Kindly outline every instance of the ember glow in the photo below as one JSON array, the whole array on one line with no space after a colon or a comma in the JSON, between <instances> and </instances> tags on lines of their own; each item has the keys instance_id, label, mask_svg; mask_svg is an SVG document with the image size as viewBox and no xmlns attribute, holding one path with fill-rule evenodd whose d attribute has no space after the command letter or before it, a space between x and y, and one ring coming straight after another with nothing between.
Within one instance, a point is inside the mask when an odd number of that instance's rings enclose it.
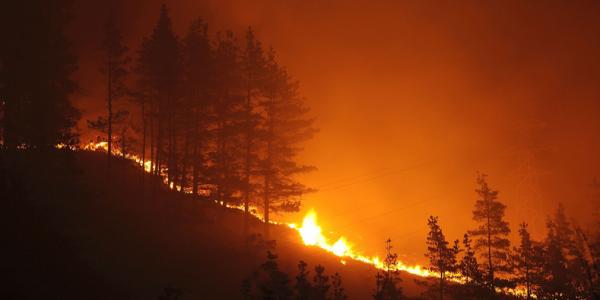
<instances>
[{"instance_id":1,"label":"ember glow","mask_svg":"<svg viewBox=\"0 0 600 300\"><path fill-rule=\"evenodd\" d=\"M290 224L290 227L298 231L305 245L318 247L339 257L344 261L349 259L369 264L379 269L383 269L384 267L382 259L376 256L370 257L355 251L345 237L341 236L335 242L331 242L323 233L321 226L317 222L317 215L314 210L310 210L304 217L301 227L296 227L294 224ZM424 269L419 265L411 266L399 261L395 269L407 272L411 274L423 277L433 276L437 275Z\"/></svg>"},{"instance_id":2,"label":"ember glow","mask_svg":"<svg viewBox=\"0 0 600 300\"><path fill-rule=\"evenodd\" d=\"M383 269L384 267L382 259L376 256L370 256L364 255L353 248L351 243L343 236L338 237L335 242L323 234L323 230L317 221L317 213L313 208L304 216L301 227L294 223L283 223L275 221L269 221L275 225L283 225L297 231L304 244L308 246L318 247L336 256L340 257L340 262L344 264L349 260L357 261L371 265L379 269ZM418 265L411 266L399 261L395 269L407 272L411 274L424 277L437 275L430 272ZM107 142L91 142L80 147L85 150L107 152ZM138 155L127 154L123 155L119 149L115 147L114 152L116 156L121 156L133 161L140 166L142 165L142 160ZM255 206L249 210L254 216L263 221L262 217ZM152 163L150 160L143 162L145 172L150 172ZM243 206L226 205L231 209L244 210ZM166 177L164 181L167 185ZM170 186L171 190L175 187Z\"/></svg>"},{"instance_id":3,"label":"ember glow","mask_svg":"<svg viewBox=\"0 0 600 300\"><path fill-rule=\"evenodd\" d=\"M340 258L340 263L345 266L348 261L354 261L370 265L377 269L384 270L385 266L382 258L375 256L369 256L362 253L354 247L344 236L340 236L336 239L332 239L326 236L321 226L318 222L316 210L312 209L306 213L300 227L295 223L286 223L275 221L269 221L270 224L277 225L286 226L296 231L304 244L310 247L316 247ZM391 267L397 270L421 277L438 277L439 273L429 271L420 265L410 265L398 260L397 265ZM130 154L123 155L119 148L114 148L114 153L132 161L141 167L142 165L145 172L151 172L152 161L147 161L142 162L142 159L136 155ZM84 150L107 152L107 142L91 142L80 147ZM514 289L506 289L498 291L520 296L526 295L525 289L520 288ZM458 283L464 283L466 279L457 274L449 274L447 276L448 280ZM251 207L250 212L252 215L264 222L264 220L257 207ZM243 205L226 205L229 209L244 210ZM163 182L168 185L167 178L163 176L164 178ZM172 185L168 186L171 189L179 188ZM56 148L65 148L59 146Z\"/></svg>"}]
</instances>

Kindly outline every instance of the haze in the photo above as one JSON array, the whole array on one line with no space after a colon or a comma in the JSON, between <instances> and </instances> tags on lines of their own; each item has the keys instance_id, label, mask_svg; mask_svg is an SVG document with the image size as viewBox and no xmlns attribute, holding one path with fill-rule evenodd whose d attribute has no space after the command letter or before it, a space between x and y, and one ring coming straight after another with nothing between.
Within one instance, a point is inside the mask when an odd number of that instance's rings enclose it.
<instances>
[{"instance_id":1,"label":"haze","mask_svg":"<svg viewBox=\"0 0 600 300\"><path fill-rule=\"evenodd\" d=\"M555 210L557 203L564 203L569 214L584 224L593 208L590 185L600 166L598 137L600 104L600 27L598 2L512 1L409 1L168 1L178 35L182 35L192 18L201 17L208 21L211 32L230 29L241 39L243 30L251 24L262 43L275 47L282 63L301 84L301 92L306 98L321 132L306 145L302 159L320 169L304 178L307 184L320 190L303 198L303 212L314 207L324 227L345 235L359 247L370 253L382 253L384 239L391 237L404 261L422 263L427 216L438 215L449 239L455 239L474 226L471 218L477 172L487 173L491 186L500 190L500 200L507 204L507 218L513 227L527 219L535 238L541 238L547 214ZM85 122L103 112L104 88L98 74L101 52L97 38L101 33L106 4L81 2L74 9L78 12L71 31L80 60L80 70L77 74L81 89L75 102L83 114L80 126L83 141L95 135L85 128ZM160 1L124 1L118 5L126 42L133 51L137 50L141 36L149 34L158 17ZM303 213L280 216L286 220L299 221Z\"/></svg>"}]
</instances>

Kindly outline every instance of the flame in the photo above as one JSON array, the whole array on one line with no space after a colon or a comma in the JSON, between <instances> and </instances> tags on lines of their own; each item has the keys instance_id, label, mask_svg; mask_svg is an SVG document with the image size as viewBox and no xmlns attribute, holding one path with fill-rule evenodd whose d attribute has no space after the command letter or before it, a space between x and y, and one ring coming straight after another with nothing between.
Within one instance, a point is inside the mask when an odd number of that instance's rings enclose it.
<instances>
[{"instance_id":1,"label":"flame","mask_svg":"<svg viewBox=\"0 0 600 300\"><path fill-rule=\"evenodd\" d=\"M310 210L304 217L302 224L299 228L295 225L290 224L289 227L298 231L305 245L310 246L315 246L325 250L341 258L341 263L346 264L348 259L358 261L372 265L380 270L385 267L382 260L378 257L371 257L363 255L355 251L344 236L339 237L335 242L331 242L323 233L321 226L317 223L317 215L314 210ZM394 268L403 271L419 276L426 277L436 275L418 265L410 266L402 262L398 262Z\"/></svg>"},{"instance_id":2,"label":"flame","mask_svg":"<svg viewBox=\"0 0 600 300\"><path fill-rule=\"evenodd\" d=\"M269 220L270 224L286 226L298 232L301 239L306 246L317 247L322 249L340 258L340 264L345 265L351 260L368 264L378 269L386 269L382 259L376 256L367 256L360 253L353 249L350 244L344 236L340 236L335 242L330 242L329 238L323 234L323 230L317 221L317 214L313 208L303 218L302 226L292 223L285 223ZM393 269L406 272L421 277L438 277L440 273L432 272L419 265L408 265L399 260L396 265L391 267ZM151 172L152 165L152 161L148 160L143 161L140 157L134 154L128 154L123 155L119 148L115 148L114 153L127 159L134 161L146 172ZM109 145L105 142L91 142L81 147L81 149L91 151L101 151L106 152ZM525 289L520 287L513 289L498 289L498 291L518 296L522 296L526 295ZM457 283L464 283L467 279L457 274L453 274L449 273L447 278ZM259 213L257 207L250 207L251 214L264 222L265 221ZM163 177L163 181L169 188L181 190L180 186L174 186L172 182L169 184L168 179L162 173ZM231 205L217 202L218 204L223 205L231 209L244 210L243 205ZM69 147L61 144L56 147L60 149ZM183 192L190 193L191 191L184 190ZM532 295L534 299L537 296Z\"/></svg>"}]
</instances>

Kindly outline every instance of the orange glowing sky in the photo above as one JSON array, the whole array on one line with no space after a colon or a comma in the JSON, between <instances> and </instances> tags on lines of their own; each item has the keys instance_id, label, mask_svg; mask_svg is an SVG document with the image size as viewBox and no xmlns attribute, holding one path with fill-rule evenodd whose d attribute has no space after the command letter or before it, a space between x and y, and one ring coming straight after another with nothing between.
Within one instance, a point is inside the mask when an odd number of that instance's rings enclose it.
<instances>
[{"instance_id":1,"label":"orange glowing sky","mask_svg":"<svg viewBox=\"0 0 600 300\"><path fill-rule=\"evenodd\" d=\"M247 25L252 25L263 43L274 46L282 62L301 83L301 90L316 117L320 133L306 145L302 159L320 169L306 176L304 181L321 190L304 198L304 209L316 208L323 228L334 229L370 252L380 253L388 236L394 240L402 260L422 263L427 219L430 214L439 216L448 238L456 239L473 226L471 219L476 171L490 174L490 184L500 190L500 199L508 205L507 215L513 229L523 220L530 222L535 237L539 237L547 215L561 200L574 217L585 219L591 210L589 183L599 173L600 85L600 3L582 2L578 5L563 5L557 1L532 2L508 1L298 1L196 1L167 1L179 35L183 34L190 20L198 16L205 18L213 31L227 29L241 33ZM101 31L103 4L82 2L76 5L79 14L74 21L74 46L81 58L78 76L82 88L75 102L83 111L84 121L102 110L103 89L99 81L100 41L94 39ZM158 15L159 1L131 0L120 4L125 36L134 51L142 36L149 34ZM283 216L297 222L303 214Z\"/></svg>"}]
</instances>

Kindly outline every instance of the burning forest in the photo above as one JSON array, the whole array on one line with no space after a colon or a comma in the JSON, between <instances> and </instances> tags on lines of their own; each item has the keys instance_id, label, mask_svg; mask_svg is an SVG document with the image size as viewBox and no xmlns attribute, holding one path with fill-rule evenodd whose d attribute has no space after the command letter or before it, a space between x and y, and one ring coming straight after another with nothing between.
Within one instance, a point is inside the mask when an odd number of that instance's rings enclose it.
<instances>
[{"instance_id":1,"label":"burning forest","mask_svg":"<svg viewBox=\"0 0 600 300\"><path fill-rule=\"evenodd\" d=\"M2 215L7 299L283 299L324 300L363 299L600 299L600 184L596 178L600 165L598 157L600 54L600 5L593 3L478 2L342 1L171 1L122 1L40 1L6 4L0 15L0 195L5 208Z\"/></svg>"}]
</instances>

